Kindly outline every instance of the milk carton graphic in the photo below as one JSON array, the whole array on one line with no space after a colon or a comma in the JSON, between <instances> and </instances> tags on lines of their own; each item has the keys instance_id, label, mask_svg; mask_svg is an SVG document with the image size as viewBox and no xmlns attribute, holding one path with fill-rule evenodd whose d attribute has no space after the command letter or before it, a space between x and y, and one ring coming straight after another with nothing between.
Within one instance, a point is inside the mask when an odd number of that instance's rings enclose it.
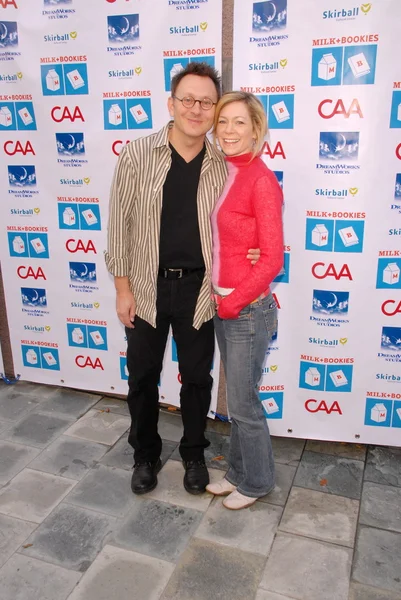
<instances>
[{"instance_id":1,"label":"milk carton graphic","mask_svg":"<svg viewBox=\"0 0 401 600\"><path fill-rule=\"evenodd\" d=\"M35 350L31 348L26 353L26 357L27 363L34 365L37 365L38 363L38 356Z\"/></svg>"},{"instance_id":2,"label":"milk carton graphic","mask_svg":"<svg viewBox=\"0 0 401 600\"><path fill-rule=\"evenodd\" d=\"M320 380L321 376L320 373L317 368L313 367L310 367L305 373L305 383L311 386L317 386L320 384Z\"/></svg>"},{"instance_id":3,"label":"milk carton graphic","mask_svg":"<svg viewBox=\"0 0 401 600\"><path fill-rule=\"evenodd\" d=\"M77 344L83 344L84 342L84 336L83 332L81 328L80 328L77 327L72 330L71 337L74 343Z\"/></svg>"},{"instance_id":4,"label":"milk carton graphic","mask_svg":"<svg viewBox=\"0 0 401 600\"><path fill-rule=\"evenodd\" d=\"M108 120L111 125L117 126L121 124L122 122L122 111L119 105L117 104L112 104L108 112Z\"/></svg>"},{"instance_id":5,"label":"milk carton graphic","mask_svg":"<svg viewBox=\"0 0 401 600\"><path fill-rule=\"evenodd\" d=\"M40 254L46 251L46 249L43 243L40 238L34 238L30 242L34 250L37 254Z\"/></svg>"},{"instance_id":6,"label":"milk carton graphic","mask_svg":"<svg viewBox=\"0 0 401 600\"><path fill-rule=\"evenodd\" d=\"M25 126L27 126L33 123L33 119L29 111L26 107L24 107L17 111L21 119Z\"/></svg>"},{"instance_id":7,"label":"milk carton graphic","mask_svg":"<svg viewBox=\"0 0 401 600\"><path fill-rule=\"evenodd\" d=\"M359 243L359 239L355 231L352 226L344 228L343 228L339 230L338 231L343 243L346 247L349 247L355 245Z\"/></svg>"},{"instance_id":8,"label":"milk carton graphic","mask_svg":"<svg viewBox=\"0 0 401 600\"><path fill-rule=\"evenodd\" d=\"M170 72L170 79L171 79L178 73L184 69L183 65L180 63L175 63L171 69Z\"/></svg>"},{"instance_id":9,"label":"milk carton graphic","mask_svg":"<svg viewBox=\"0 0 401 600\"><path fill-rule=\"evenodd\" d=\"M84 80L77 69L74 70L67 73L67 77L71 84L75 91L85 85L85 81Z\"/></svg>"},{"instance_id":10,"label":"milk carton graphic","mask_svg":"<svg viewBox=\"0 0 401 600\"><path fill-rule=\"evenodd\" d=\"M280 411L279 407L277 403L273 397L261 401L265 410L268 415L273 414Z\"/></svg>"},{"instance_id":11,"label":"milk carton graphic","mask_svg":"<svg viewBox=\"0 0 401 600\"><path fill-rule=\"evenodd\" d=\"M377 403L372 407L371 412L371 420L378 423L383 422L385 422L387 417L387 409L385 405L381 403Z\"/></svg>"},{"instance_id":12,"label":"milk carton graphic","mask_svg":"<svg viewBox=\"0 0 401 600\"><path fill-rule=\"evenodd\" d=\"M25 252L25 243L21 236L15 236L12 241L13 251L17 254L21 254Z\"/></svg>"},{"instance_id":13,"label":"milk carton graphic","mask_svg":"<svg viewBox=\"0 0 401 600\"><path fill-rule=\"evenodd\" d=\"M92 210L88 209L84 211L82 211L82 215L84 218L88 226L96 224L98 221L97 217L94 214Z\"/></svg>"},{"instance_id":14,"label":"milk carton graphic","mask_svg":"<svg viewBox=\"0 0 401 600\"><path fill-rule=\"evenodd\" d=\"M54 69L49 69L49 70L46 76L46 86L48 90L53 91L58 91L60 88L60 79L58 74L56 70Z\"/></svg>"},{"instance_id":15,"label":"milk carton graphic","mask_svg":"<svg viewBox=\"0 0 401 600\"><path fill-rule=\"evenodd\" d=\"M141 104L137 104L129 109L131 114L135 120L137 124L143 123L149 119L148 115L144 109Z\"/></svg>"},{"instance_id":16,"label":"milk carton graphic","mask_svg":"<svg viewBox=\"0 0 401 600\"><path fill-rule=\"evenodd\" d=\"M368 62L363 52L362 52L348 58L348 62L353 74L356 79L363 76L369 74L371 70Z\"/></svg>"},{"instance_id":17,"label":"milk carton graphic","mask_svg":"<svg viewBox=\"0 0 401 600\"><path fill-rule=\"evenodd\" d=\"M318 78L324 80L328 81L336 77L337 61L331 53L326 53L328 54L324 54L318 64Z\"/></svg>"},{"instance_id":18,"label":"milk carton graphic","mask_svg":"<svg viewBox=\"0 0 401 600\"><path fill-rule=\"evenodd\" d=\"M397 264L398 263L393 262L395 263L389 263L385 268L383 271L383 283L386 283L390 285L393 285L399 282L400 278L400 269Z\"/></svg>"},{"instance_id":19,"label":"milk carton graphic","mask_svg":"<svg viewBox=\"0 0 401 600\"><path fill-rule=\"evenodd\" d=\"M8 107L4 106L0 108L0 124L3 126L7 127L11 126L13 122L12 115Z\"/></svg>"},{"instance_id":20,"label":"milk carton graphic","mask_svg":"<svg viewBox=\"0 0 401 600\"><path fill-rule=\"evenodd\" d=\"M72 226L76 224L76 217L75 213L71 207L66 207L63 212L63 223L68 226Z\"/></svg>"},{"instance_id":21,"label":"milk carton graphic","mask_svg":"<svg viewBox=\"0 0 401 600\"><path fill-rule=\"evenodd\" d=\"M332 381L335 387L340 387L348 384L348 381L345 375L342 370L339 370L332 372L329 374Z\"/></svg>"},{"instance_id":22,"label":"milk carton graphic","mask_svg":"<svg viewBox=\"0 0 401 600\"><path fill-rule=\"evenodd\" d=\"M328 245L329 232L324 224L317 224L312 231L311 240L312 244L320 247Z\"/></svg>"},{"instance_id":23,"label":"milk carton graphic","mask_svg":"<svg viewBox=\"0 0 401 600\"><path fill-rule=\"evenodd\" d=\"M280 101L271 107L274 114L278 123L281 123L286 121L290 118L290 114L284 101Z\"/></svg>"},{"instance_id":24,"label":"milk carton graphic","mask_svg":"<svg viewBox=\"0 0 401 600\"><path fill-rule=\"evenodd\" d=\"M400 121L401 121L401 103L399 103L397 109L397 120Z\"/></svg>"},{"instance_id":25,"label":"milk carton graphic","mask_svg":"<svg viewBox=\"0 0 401 600\"><path fill-rule=\"evenodd\" d=\"M48 351L43 353L43 357L48 366L53 366L57 364L57 362L54 356L51 351Z\"/></svg>"}]
</instances>

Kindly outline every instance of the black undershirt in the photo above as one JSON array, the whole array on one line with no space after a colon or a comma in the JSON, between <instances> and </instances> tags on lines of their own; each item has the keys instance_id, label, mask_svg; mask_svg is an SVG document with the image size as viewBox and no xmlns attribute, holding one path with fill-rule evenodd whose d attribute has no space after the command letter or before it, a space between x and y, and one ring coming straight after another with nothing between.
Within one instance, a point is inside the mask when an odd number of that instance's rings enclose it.
<instances>
[{"instance_id":1,"label":"black undershirt","mask_svg":"<svg viewBox=\"0 0 401 600\"><path fill-rule=\"evenodd\" d=\"M161 221L159 251L159 267L164 268L174 268L195 269L204 267L198 219L197 202L197 192L202 164L205 152L205 145L197 156L188 163L179 155L170 143L172 155L172 162L163 187L163 199Z\"/></svg>"}]
</instances>

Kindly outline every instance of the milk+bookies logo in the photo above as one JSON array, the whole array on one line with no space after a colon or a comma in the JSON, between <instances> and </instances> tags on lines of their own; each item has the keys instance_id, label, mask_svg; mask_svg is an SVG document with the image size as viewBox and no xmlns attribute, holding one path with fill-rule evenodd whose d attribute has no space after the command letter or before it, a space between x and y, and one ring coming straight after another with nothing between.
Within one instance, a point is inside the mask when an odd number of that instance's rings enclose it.
<instances>
[{"instance_id":1,"label":"milk+bookies logo","mask_svg":"<svg viewBox=\"0 0 401 600\"><path fill-rule=\"evenodd\" d=\"M357 41L367 38L371 41L378 41L379 37L376 33L366 36L352 36L340 38L333 38L317 40L313 40L313 46L324 46L330 44L325 48L313 48L312 53L312 63L311 86L320 86L359 85L374 84L375 80L377 49L377 44L341 46L336 44L346 43L348 40L352 43L353 40Z\"/></svg>"},{"instance_id":2,"label":"milk+bookies logo","mask_svg":"<svg viewBox=\"0 0 401 600\"><path fill-rule=\"evenodd\" d=\"M21 102L0 102L0 131L20 131L37 130L34 108L32 102L25 101Z\"/></svg>"}]
</instances>

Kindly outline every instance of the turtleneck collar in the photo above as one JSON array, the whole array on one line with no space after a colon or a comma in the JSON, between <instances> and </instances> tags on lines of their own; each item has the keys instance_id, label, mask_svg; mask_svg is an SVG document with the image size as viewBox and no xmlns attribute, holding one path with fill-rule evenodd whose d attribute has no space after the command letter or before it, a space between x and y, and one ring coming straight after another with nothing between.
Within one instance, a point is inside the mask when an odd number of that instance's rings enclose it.
<instances>
[{"instance_id":1,"label":"turtleneck collar","mask_svg":"<svg viewBox=\"0 0 401 600\"><path fill-rule=\"evenodd\" d=\"M252 159L252 152L251 152L243 154L232 156L226 156L224 157L226 162L233 165L237 166L237 167L249 165Z\"/></svg>"}]
</instances>

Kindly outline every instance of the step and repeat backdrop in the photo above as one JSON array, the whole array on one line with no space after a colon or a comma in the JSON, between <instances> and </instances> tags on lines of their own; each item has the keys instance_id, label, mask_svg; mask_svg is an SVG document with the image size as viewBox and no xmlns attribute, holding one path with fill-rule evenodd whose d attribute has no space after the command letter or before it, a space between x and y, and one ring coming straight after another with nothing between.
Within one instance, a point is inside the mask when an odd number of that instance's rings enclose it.
<instances>
[{"instance_id":1,"label":"step and repeat backdrop","mask_svg":"<svg viewBox=\"0 0 401 600\"><path fill-rule=\"evenodd\" d=\"M125 333L115 314L115 294L112 279L104 265L109 189L118 156L125 142L157 131L168 122L167 100L172 76L192 61L204 61L221 70L222 5L220 0L52 0L0 0L0 184L2 209L0 247L15 370L25 380L125 394L127 390L126 346ZM161 400L172 405L179 404L179 376L176 350L170 338L160 385ZM218 382L219 362L217 358L214 379ZM216 406L217 388L215 384L212 408Z\"/></svg>"},{"instance_id":2,"label":"step and repeat backdrop","mask_svg":"<svg viewBox=\"0 0 401 600\"><path fill-rule=\"evenodd\" d=\"M262 155L285 190L285 265L273 288L280 311L278 332L269 350L259 392L272 433L277 435L401 445L401 70L399 65L401 5L395 0L367 3L327 0L270 0L264 1L236 0L234 7L234 88L256 93L265 107L271 131ZM172 75L194 59L221 67L222 0L84 0L0 0L0 109L2 218L1 255L15 366L22 379L125 394L127 383L124 330L115 316L113 284L103 262L109 188L117 156L126 142L161 128L168 118L166 104ZM161 400L178 405L179 377L174 342L169 341L161 384Z\"/></svg>"},{"instance_id":3,"label":"step and repeat backdrop","mask_svg":"<svg viewBox=\"0 0 401 600\"><path fill-rule=\"evenodd\" d=\"M261 399L273 434L315 438L401 445L401 71L399 57L401 53L401 4L395 0L361 3L353 1L236 0L235 4L234 33L234 88L252 92L260 98L268 115L270 134L263 151L264 158L283 186L285 201L285 266L273 288L280 308L278 334L269 351L260 388Z\"/></svg>"}]
</instances>

